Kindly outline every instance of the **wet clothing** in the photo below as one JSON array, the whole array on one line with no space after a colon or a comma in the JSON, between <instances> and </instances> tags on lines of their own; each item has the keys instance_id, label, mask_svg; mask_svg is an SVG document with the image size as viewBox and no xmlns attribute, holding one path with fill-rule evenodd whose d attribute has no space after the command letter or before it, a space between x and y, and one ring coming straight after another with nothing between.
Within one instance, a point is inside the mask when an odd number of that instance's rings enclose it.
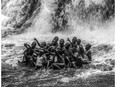
<instances>
[{"instance_id":1,"label":"wet clothing","mask_svg":"<svg viewBox=\"0 0 116 87\"><path fill-rule=\"evenodd\" d=\"M24 61L25 65L28 65L30 60L31 59L34 52L35 51L31 48L27 48L24 52L23 63Z\"/></svg>"},{"instance_id":2,"label":"wet clothing","mask_svg":"<svg viewBox=\"0 0 116 87\"><path fill-rule=\"evenodd\" d=\"M31 48L27 48L24 52L24 55L28 55L32 56L34 52L35 51Z\"/></svg>"},{"instance_id":3,"label":"wet clothing","mask_svg":"<svg viewBox=\"0 0 116 87\"><path fill-rule=\"evenodd\" d=\"M33 47L27 47L27 48L24 52L24 58L23 58L26 65L29 65L33 67L38 67L39 65L39 68L52 69L61 69L65 67L65 68L70 67L75 68L80 67L78 68L82 67L83 64L87 64L89 63L82 58L85 58L91 61L91 52L90 50L86 51L84 50L82 45L76 45L79 44L79 43L72 41L73 42L69 41L71 43L66 43L64 46L64 43L61 39L61 42L59 41L59 44L57 43L58 41L56 42L54 41L50 44L49 42L48 46L44 46L44 45L39 48L35 48L37 47L34 45L31 46Z\"/></svg>"},{"instance_id":4,"label":"wet clothing","mask_svg":"<svg viewBox=\"0 0 116 87\"><path fill-rule=\"evenodd\" d=\"M59 47L61 46L57 47L56 51L57 49L57 51L60 55L64 54L65 48L63 47Z\"/></svg>"},{"instance_id":5,"label":"wet clothing","mask_svg":"<svg viewBox=\"0 0 116 87\"><path fill-rule=\"evenodd\" d=\"M73 43L72 42L71 47L77 47L77 43L75 43L77 42Z\"/></svg>"},{"instance_id":6,"label":"wet clothing","mask_svg":"<svg viewBox=\"0 0 116 87\"><path fill-rule=\"evenodd\" d=\"M50 45L50 46L54 46L57 47L58 45L58 43L53 44L52 42Z\"/></svg>"},{"instance_id":7,"label":"wet clothing","mask_svg":"<svg viewBox=\"0 0 116 87\"><path fill-rule=\"evenodd\" d=\"M79 56L83 56L81 57L84 58L84 49L82 45L77 45L77 48Z\"/></svg>"},{"instance_id":8,"label":"wet clothing","mask_svg":"<svg viewBox=\"0 0 116 87\"><path fill-rule=\"evenodd\" d=\"M26 49L23 54L24 54L23 61L25 64L26 65L36 66L35 65L37 53L37 50L39 49L30 47Z\"/></svg>"},{"instance_id":9,"label":"wet clothing","mask_svg":"<svg viewBox=\"0 0 116 87\"><path fill-rule=\"evenodd\" d=\"M71 66L71 62L75 59L73 59L74 57L72 55L72 54L71 50L69 50L65 49L64 54L65 65L67 66Z\"/></svg>"},{"instance_id":10,"label":"wet clothing","mask_svg":"<svg viewBox=\"0 0 116 87\"><path fill-rule=\"evenodd\" d=\"M43 57L37 57L36 65L41 66L42 66Z\"/></svg>"},{"instance_id":11,"label":"wet clothing","mask_svg":"<svg viewBox=\"0 0 116 87\"><path fill-rule=\"evenodd\" d=\"M73 54L79 51L78 50L76 47L72 47L71 50Z\"/></svg>"},{"instance_id":12,"label":"wet clothing","mask_svg":"<svg viewBox=\"0 0 116 87\"><path fill-rule=\"evenodd\" d=\"M88 60L91 61L92 60L91 55L91 51L89 50L85 52L85 58L86 56Z\"/></svg>"},{"instance_id":13,"label":"wet clothing","mask_svg":"<svg viewBox=\"0 0 116 87\"><path fill-rule=\"evenodd\" d=\"M56 51L57 59L57 63L63 63L64 61L64 57L63 56L65 49L64 51L64 47L59 47L61 46L57 47Z\"/></svg>"}]
</instances>

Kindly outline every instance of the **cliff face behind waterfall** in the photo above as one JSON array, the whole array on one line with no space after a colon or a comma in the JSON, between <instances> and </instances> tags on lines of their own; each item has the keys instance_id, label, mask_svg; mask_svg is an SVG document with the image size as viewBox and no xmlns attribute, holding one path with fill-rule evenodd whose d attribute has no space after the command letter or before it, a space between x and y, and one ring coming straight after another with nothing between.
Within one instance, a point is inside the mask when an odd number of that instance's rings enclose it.
<instances>
[{"instance_id":1,"label":"cliff face behind waterfall","mask_svg":"<svg viewBox=\"0 0 116 87\"><path fill-rule=\"evenodd\" d=\"M53 33L61 31L62 32L67 30L71 30L75 29L74 25L82 25L82 26L95 24L95 25L99 26L101 23L101 25L113 19L114 17L114 0L74 0L2 0L2 7L1 5L2 10L2 14L7 17L8 17L8 19L3 21L2 24L2 36L4 37L8 35L15 34L20 34L30 29L29 27L33 28L34 31L37 32L41 29L45 31L53 32Z\"/></svg>"},{"instance_id":2,"label":"cliff face behind waterfall","mask_svg":"<svg viewBox=\"0 0 116 87\"><path fill-rule=\"evenodd\" d=\"M40 12L41 6L41 1L39 0L2 0L2 8L1 6L2 10L2 14L8 17L8 19L4 22L2 24L4 28L5 26L5 29L7 29L11 30L10 34L15 33L15 30L19 30L18 31L18 32L16 31L16 33L18 33L22 32L24 30L23 27L26 28L30 26L33 21L34 17ZM7 32L3 32L3 34L4 36L4 33L8 33Z\"/></svg>"}]
</instances>

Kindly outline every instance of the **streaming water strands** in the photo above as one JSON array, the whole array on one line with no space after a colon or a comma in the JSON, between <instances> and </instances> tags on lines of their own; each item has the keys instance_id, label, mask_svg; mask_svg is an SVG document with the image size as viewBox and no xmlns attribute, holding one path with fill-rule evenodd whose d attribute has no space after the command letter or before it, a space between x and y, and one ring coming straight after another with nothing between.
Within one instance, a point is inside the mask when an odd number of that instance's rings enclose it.
<instances>
[{"instance_id":1,"label":"streaming water strands","mask_svg":"<svg viewBox=\"0 0 116 87\"><path fill-rule=\"evenodd\" d=\"M53 23L51 22L54 15L56 11L54 10L58 9L58 1L63 1L61 0L40 0L41 4L41 9L34 12L35 14L30 18L34 20L32 21L31 22L31 26L27 28L24 29L28 30L18 35L10 35L6 38L2 38L2 86L5 87L34 87L38 86L42 87L47 86L65 86L67 87L76 86L86 87L84 86L93 87L100 87L100 85L102 85L101 87L110 86L114 86L114 64L115 66L114 59L115 61L114 52L115 52L114 47L114 20L111 18L114 18L113 13L112 15L113 10L112 6L114 6L111 1L112 0L109 0L110 5L107 6L108 0L82 0L81 4L79 4L81 0L73 0L69 3L64 6L65 9L61 9L61 10L65 10L65 14L63 15L67 16L67 18L68 24L67 22L68 27L63 31L52 33L52 31L54 28ZM54 71L50 70L46 72L47 71L41 70L35 71L35 70L25 67L20 67L17 65L17 61L22 59L22 53L24 49L23 45L25 42L30 44L33 40L34 36L35 37L40 41L45 41L50 42L54 36L58 36L60 38L64 38L66 41L67 37L71 38L74 36L83 40L83 44L87 43L91 43L92 45L92 49L93 59L92 64L86 66L82 69L75 70L71 69L66 70ZM100 21L105 18L103 17L106 13L110 15L103 21ZM100 11L104 12L104 15L101 15ZM83 9L79 9L83 4ZM101 10L102 6L105 10L103 11ZM12 6L12 3L6 6ZM10 9L6 9L5 11L9 10L10 13ZM99 12L97 9L100 7ZM22 1L24 0L20 0L19 3ZM109 10L108 10L105 8L109 8ZM59 17L56 21L61 22L58 21ZM7 25L6 27L6 32L7 30ZM62 15L62 11L60 14ZM18 30L20 31L20 27ZM30 22L28 19L27 22L29 21ZM82 15L77 15L80 14ZM11 25L12 27L12 22ZM10 28L13 29L15 28Z\"/></svg>"}]
</instances>

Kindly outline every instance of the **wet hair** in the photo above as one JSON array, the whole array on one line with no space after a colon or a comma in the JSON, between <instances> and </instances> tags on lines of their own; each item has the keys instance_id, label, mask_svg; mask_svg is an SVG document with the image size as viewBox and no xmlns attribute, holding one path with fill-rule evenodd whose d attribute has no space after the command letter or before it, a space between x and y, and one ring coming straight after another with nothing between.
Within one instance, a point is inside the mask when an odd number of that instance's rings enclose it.
<instances>
[{"instance_id":1,"label":"wet hair","mask_svg":"<svg viewBox=\"0 0 116 87\"><path fill-rule=\"evenodd\" d=\"M27 43L24 43L24 46L27 47Z\"/></svg>"},{"instance_id":2,"label":"wet hair","mask_svg":"<svg viewBox=\"0 0 116 87\"><path fill-rule=\"evenodd\" d=\"M46 42L42 42L41 45L43 47L47 46L46 45Z\"/></svg>"},{"instance_id":3,"label":"wet hair","mask_svg":"<svg viewBox=\"0 0 116 87\"><path fill-rule=\"evenodd\" d=\"M68 41L65 45L65 48L68 49L69 49L70 45L71 46L69 42Z\"/></svg>"},{"instance_id":4,"label":"wet hair","mask_svg":"<svg viewBox=\"0 0 116 87\"><path fill-rule=\"evenodd\" d=\"M91 44L88 43L85 47L86 50L89 50L91 48Z\"/></svg>"},{"instance_id":5,"label":"wet hair","mask_svg":"<svg viewBox=\"0 0 116 87\"><path fill-rule=\"evenodd\" d=\"M36 46L36 42L34 42L36 41L32 42L31 46L34 47Z\"/></svg>"},{"instance_id":6,"label":"wet hair","mask_svg":"<svg viewBox=\"0 0 116 87\"><path fill-rule=\"evenodd\" d=\"M58 36L55 36L53 40L58 41L59 40Z\"/></svg>"},{"instance_id":7,"label":"wet hair","mask_svg":"<svg viewBox=\"0 0 116 87\"><path fill-rule=\"evenodd\" d=\"M60 39L59 44L64 44L64 39Z\"/></svg>"},{"instance_id":8,"label":"wet hair","mask_svg":"<svg viewBox=\"0 0 116 87\"><path fill-rule=\"evenodd\" d=\"M77 39L77 44L79 45L81 43L81 39Z\"/></svg>"},{"instance_id":9,"label":"wet hair","mask_svg":"<svg viewBox=\"0 0 116 87\"><path fill-rule=\"evenodd\" d=\"M55 45L56 44L56 40L52 40L52 45Z\"/></svg>"},{"instance_id":10,"label":"wet hair","mask_svg":"<svg viewBox=\"0 0 116 87\"><path fill-rule=\"evenodd\" d=\"M73 41L77 41L77 37L73 37L72 40Z\"/></svg>"},{"instance_id":11,"label":"wet hair","mask_svg":"<svg viewBox=\"0 0 116 87\"><path fill-rule=\"evenodd\" d=\"M72 43L75 44L77 41L77 37L73 37L72 39Z\"/></svg>"}]
</instances>

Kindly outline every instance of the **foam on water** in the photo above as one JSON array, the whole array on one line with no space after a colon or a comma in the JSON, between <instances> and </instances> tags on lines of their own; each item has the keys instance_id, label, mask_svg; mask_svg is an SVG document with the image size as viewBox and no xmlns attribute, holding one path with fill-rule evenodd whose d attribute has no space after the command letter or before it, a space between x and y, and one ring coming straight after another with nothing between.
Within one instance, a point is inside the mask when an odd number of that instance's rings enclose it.
<instances>
[{"instance_id":1,"label":"foam on water","mask_svg":"<svg viewBox=\"0 0 116 87\"><path fill-rule=\"evenodd\" d=\"M52 40L54 36L58 36L60 38L64 38L66 41L67 37L72 38L73 36L77 36L75 37L80 38L87 43L91 43L92 45L92 50L94 50L96 48L95 52L93 51L92 61L91 66L92 64L95 68L81 69L76 70L74 76L70 77L66 76L63 76L62 73L58 74L59 75L53 74L52 76L51 73L49 71L40 75L40 72L35 71L35 74L29 77L28 78L29 79L35 79L38 77L42 80L49 80L49 78L50 74L52 79L53 78L57 78L57 81L61 82L68 83L71 81L74 81L80 79L86 80L88 78L95 76L99 74L105 74L116 71L115 70L114 65L115 58L114 55L115 50L114 49L114 43L115 36L114 38L115 32L115 27L114 20L108 21L104 23L100 23L97 21L93 21L93 22L88 24L84 23L81 24L71 19L69 22L71 27L65 31L58 32L56 33L52 33L51 31L52 26L51 21L51 14L53 13L55 6L53 6L54 0L42 0L42 6L40 12L35 18L31 26L27 29L28 31L19 35L10 36L6 38L2 38L2 42L1 43L3 46L2 50L3 52L2 57L2 61L3 63L11 65L11 67L20 67L16 64L19 62L17 61L22 59L22 54L25 48L24 49L23 45L25 42L31 44L31 43L33 40L33 38L37 38L40 42L42 41L46 41L48 42ZM93 2L96 4L100 4L104 1L102 0L84 0L86 1L86 5L87 7ZM106 45L109 49L111 46L111 48L107 53L107 50L102 50L105 48L102 48L99 52L98 48L99 46L103 47L100 45ZM9 48L4 46L10 44L14 44L14 46ZM73 2L73 4L77 4L75 2L79 1L77 0L73 0ZM26 81L27 80L27 77L26 77L22 80ZM18 77L22 78L24 73L20 76Z\"/></svg>"},{"instance_id":2,"label":"foam on water","mask_svg":"<svg viewBox=\"0 0 116 87\"><path fill-rule=\"evenodd\" d=\"M97 75L104 75L112 73L110 71L106 71L104 72L100 70L96 69L91 69L91 68L87 70L81 70L83 71L79 70L76 71L74 76L72 77L63 77L59 79L58 80L58 81L66 83L68 83L72 81L78 81L76 80L80 79L87 81L85 80L91 78L96 78ZM80 73L80 71L81 71L81 72Z\"/></svg>"}]
</instances>

